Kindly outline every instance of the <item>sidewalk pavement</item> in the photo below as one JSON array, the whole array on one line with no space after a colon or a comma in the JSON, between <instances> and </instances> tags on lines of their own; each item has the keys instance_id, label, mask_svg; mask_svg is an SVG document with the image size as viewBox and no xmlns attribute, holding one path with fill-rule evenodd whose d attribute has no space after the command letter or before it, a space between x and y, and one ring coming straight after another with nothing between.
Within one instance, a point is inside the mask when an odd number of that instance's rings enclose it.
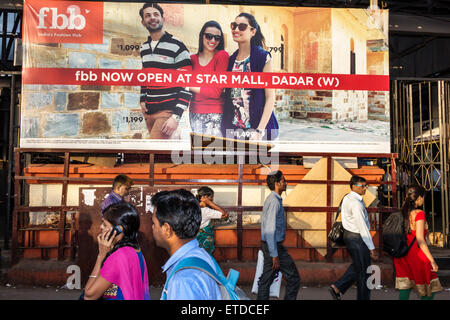
<instances>
[{"instance_id":1,"label":"sidewalk pavement","mask_svg":"<svg viewBox=\"0 0 450 320\"><path fill-rule=\"evenodd\" d=\"M77 300L81 293L81 290L63 288L57 287L36 287L20 285L13 285L8 283L0 285L0 300ZM332 300L327 286L321 287L309 287L301 286L299 292L297 300ZM398 289L384 287L372 290L371 296L371 300L398 300ZM445 290L435 295L435 300L450 300L450 288L444 287ZM162 287L150 287L151 300L159 300L161 295ZM343 300L356 300L356 287L351 287L345 296ZM251 300L256 300L256 295L251 293L251 286L243 286L240 288L244 290ZM284 297L285 286L281 287L280 300ZM410 297L411 300L419 300L416 294L412 293ZM279 300L276 298L271 298L271 300Z\"/></svg>"}]
</instances>

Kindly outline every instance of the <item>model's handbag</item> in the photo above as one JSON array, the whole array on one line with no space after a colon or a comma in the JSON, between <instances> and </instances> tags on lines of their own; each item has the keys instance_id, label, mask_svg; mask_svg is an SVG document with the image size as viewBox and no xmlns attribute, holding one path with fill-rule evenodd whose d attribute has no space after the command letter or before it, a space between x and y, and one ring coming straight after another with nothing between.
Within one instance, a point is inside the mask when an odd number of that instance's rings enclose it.
<instances>
[{"instance_id":1,"label":"model's handbag","mask_svg":"<svg viewBox=\"0 0 450 320\"><path fill-rule=\"evenodd\" d=\"M336 221L340 215L342 203L343 199L342 199L338 208L338 209L335 220L328 235L328 237L332 243L336 246L345 246L344 237L344 229L341 221Z\"/></svg>"}]
</instances>

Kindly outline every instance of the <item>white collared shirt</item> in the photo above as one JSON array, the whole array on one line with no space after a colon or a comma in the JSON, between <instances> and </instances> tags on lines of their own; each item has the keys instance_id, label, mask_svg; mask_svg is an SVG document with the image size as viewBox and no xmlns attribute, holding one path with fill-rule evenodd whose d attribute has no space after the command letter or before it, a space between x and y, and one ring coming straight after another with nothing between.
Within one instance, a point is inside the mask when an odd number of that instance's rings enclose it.
<instances>
[{"instance_id":1,"label":"white collared shirt","mask_svg":"<svg viewBox=\"0 0 450 320\"><path fill-rule=\"evenodd\" d=\"M361 196L352 190L349 194L344 197L342 204L341 214L342 216L342 222L344 229L354 233L359 233L367 246L369 250L375 249L370 232L370 224L368 214Z\"/></svg>"}]
</instances>

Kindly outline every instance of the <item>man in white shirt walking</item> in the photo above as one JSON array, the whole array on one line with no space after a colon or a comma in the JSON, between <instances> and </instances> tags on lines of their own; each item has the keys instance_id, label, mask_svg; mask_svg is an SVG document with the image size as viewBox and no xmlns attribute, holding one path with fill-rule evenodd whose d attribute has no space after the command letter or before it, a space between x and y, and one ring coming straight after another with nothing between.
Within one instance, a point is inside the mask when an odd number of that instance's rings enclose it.
<instances>
[{"instance_id":1,"label":"man in white shirt walking","mask_svg":"<svg viewBox=\"0 0 450 320\"><path fill-rule=\"evenodd\" d=\"M365 193L368 186L366 181L363 177L357 176L353 176L350 181L351 192L344 197L341 208L342 222L344 229L344 241L346 245L353 262L342 277L329 287L329 291L333 298L337 300L341 300L343 295L356 280L357 286L357 300L370 300L370 290L367 285L367 280L369 276L367 269L371 263L371 259L378 260L377 254L370 232L370 225L367 211L364 204L362 197Z\"/></svg>"}]
</instances>

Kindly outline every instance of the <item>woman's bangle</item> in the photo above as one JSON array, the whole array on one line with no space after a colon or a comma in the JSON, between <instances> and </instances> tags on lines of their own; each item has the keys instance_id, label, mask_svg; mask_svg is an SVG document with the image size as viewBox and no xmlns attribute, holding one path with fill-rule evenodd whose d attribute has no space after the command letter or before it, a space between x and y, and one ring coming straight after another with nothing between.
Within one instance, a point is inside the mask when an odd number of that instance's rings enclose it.
<instances>
[{"instance_id":1,"label":"woman's bangle","mask_svg":"<svg viewBox=\"0 0 450 320\"><path fill-rule=\"evenodd\" d=\"M254 129L262 136L264 136L265 131L264 133L265 130L261 129L256 128L258 129Z\"/></svg>"},{"instance_id":2,"label":"woman's bangle","mask_svg":"<svg viewBox=\"0 0 450 320\"><path fill-rule=\"evenodd\" d=\"M95 275L89 275L89 278L97 278L97 276Z\"/></svg>"}]
</instances>

